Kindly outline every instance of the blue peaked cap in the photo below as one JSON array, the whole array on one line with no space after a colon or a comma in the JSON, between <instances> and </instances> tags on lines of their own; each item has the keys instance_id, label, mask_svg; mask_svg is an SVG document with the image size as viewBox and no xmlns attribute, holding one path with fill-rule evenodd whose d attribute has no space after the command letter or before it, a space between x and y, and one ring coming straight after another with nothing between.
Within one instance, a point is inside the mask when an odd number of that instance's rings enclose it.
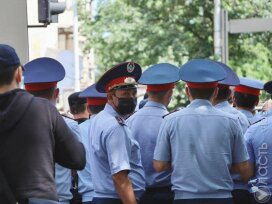
<instances>
[{"instance_id":1,"label":"blue peaked cap","mask_svg":"<svg viewBox=\"0 0 272 204\"><path fill-rule=\"evenodd\" d=\"M180 79L186 82L200 83L204 83L215 82L220 81L226 78L227 74L223 67L217 63L213 61L205 59L193 59L182 65L179 71L179 75Z\"/></svg>"},{"instance_id":2,"label":"blue peaked cap","mask_svg":"<svg viewBox=\"0 0 272 204\"><path fill-rule=\"evenodd\" d=\"M27 84L36 83L40 83L57 82L62 80L65 76L65 70L62 64L56 60L52 58L44 57L40 58L38 58L31 61L24 65L25 70L23 74L24 74L24 83Z\"/></svg>"},{"instance_id":3,"label":"blue peaked cap","mask_svg":"<svg viewBox=\"0 0 272 204\"><path fill-rule=\"evenodd\" d=\"M230 67L225 64L224 63L215 61L217 63L221 66L223 67L226 72L227 75L225 79L221 81L219 81L219 85L220 84L231 86L236 86L240 84L240 80L238 76L236 74Z\"/></svg>"},{"instance_id":4,"label":"blue peaked cap","mask_svg":"<svg viewBox=\"0 0 272 204\"><path fill-rule=\"evenodd\" d=\"M107 97L106 93L101 93L96 90L96 84L94 84L90 86L81 92L79 95L80 98L105 98Z\"/></svg>"},{"instance_id":5,"label":"blue peaked cap","mask_svg":"<svg viewBox=\"0 0 272 204\"><path fill-rule=\"evenodd\" d=\"M168 63L159 63L161 64L156 64L150 67L144 71L138 82L138 83L146 85L155 85L173 83L179 81L179 71L178 67Z\"/></svg>"},{"instance_id":6,"label":"blue peaked cap","mask_svg":"<svg viewBox=\"0 0 272 204\"><path fill-rule=\"evenodd\" d=\"M240 85L246 86L252 88L262 90L264 89L264 83L262 81L255 79L243 77L238 78L240 79Z\"/></svg>"}]
</instances>

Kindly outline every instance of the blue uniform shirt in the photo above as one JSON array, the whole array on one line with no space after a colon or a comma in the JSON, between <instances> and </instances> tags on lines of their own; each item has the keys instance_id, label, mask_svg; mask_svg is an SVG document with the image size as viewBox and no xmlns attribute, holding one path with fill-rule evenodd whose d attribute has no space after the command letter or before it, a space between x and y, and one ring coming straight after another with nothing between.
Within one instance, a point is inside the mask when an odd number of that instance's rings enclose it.
<instances>
[{"instance_id":1,"label":"blue uniform shirt","mask_svg":"<svg viewBox=\"0 0 272 204\"><path fill-rule=\"evenodd\" d=\"M241 110L237 110L239 111L245 115L248 120L250 125L254 124L256 122L262 118L262 116L258 114L254 116L255 115L251 112L247 110L239 109Z\"/></svg>"},{"instance_id":2,"label":"blue uniform shirt","mask_svg":"<svg viewBox=\"0 0 272 204\"><path fill-rule=\"evenodd\" d=\"M128 118L127 122L128 126L131 130L132 134L139 144L141 153L142 163L145 171L146 181L146 187L162 187L171 185L171 172L169 171L161 173L156 172L153 167L153 159L156 142L161 124L163 120L162 116L166 115L168 112L165 106L161 104L156 102L148 101L143 108L138 111L130 117Z\"/></svg>"},{"instance_id":3,"label":"blue uniform shirt","mask_svg":"<svg viewBox=\"0 0 272 204\"><path fill-rule=\"evenodd\" d=\"M119 198L112 180L112 175L113 175L123 170L129 170L129 177L133 185L133 188L138 200L145 188L145 182L144 171L142 166L139 145L132 135L128 127L126 126L124 121L117 122L116 116L120 118L117 112L113 109L111 105L106 104L105 109L98 114L96 116L90 125L89 131L90 145L90 159L92 166L92 176L95 193L95 197L114 198Z\"/></svg>"},{"instance_id":4,"label":"blue uniform shirt","mask_svg":"<svg viewBox=\"0 0 272 204\"><path fill-rule=\"evenodd\" d=\"M88 134L91 121L94 119L95 115L92 115L90 119L83 122L84 123L79 124L80 133L81 137L81 140L85 148L86 154L86 165L84 169L80 171L77 171L79 180L78 179L78 184L79 192L82 196L82 200L83 202L92 201L94 196L93 183L92 184L91 172L90 153L89 138Z\"/></svg>"},{"instance_id":5,"label":"blue uniform shirt","mask_svg":"<svg viewBox=\"0 0 272 204\"><path fill-rule=\"evenodd\" d=\"M248 156L244 142L242 131L235 116L216 109L209 101L197 99L192 101L190 105L185 108L167 116L163 122L160 130L154 155L155 160L171 162L173 170L171 180L175 194L175 199L213 198L227 198L231 197L231 191L233 188L233 182L229 170L233 163L239 163L247 160Z\"/></svg>"},{"instance_id":6,"label":"blue uniform shirt","mask_svg":"<svg viewBox=\"0 0 272 204\"><path fill-rule=\"evenodd\" d=\"M272 190L272 153L272 139L271 135L272 131L272 117L271 115L267 117L266 117L262 120L251 126L250 126L245 135L246 142L247 148L251 163L255 163L256 167L256 178L257 178L259 182L257 184L258 186L267 187L271 190Z\"/></svg>"},{"instance_id":7,"label":"blue uniform shirt","mask_svg":"<svg viewBox=\"0 0 272 204\"><path fill-rule=\"evenodd\" d=\"M237 116L243 132L244 135L249 126L250 125L248 120L244 114L231 106L229 104L227 101L223 101L225 102L218 103L215 107L221 110ZM248 190L248 184L244 182L240 181L240 177L239 174L232 174L232 177L234 181L234 189L241 189Z\"/></svg>"},{"instance_id":8,"label":"blue uniform shirt","mask_svg":"<svg viewBox=\"0 0 272 204\"><path fill-rule=\"evenodd\" d=\"M231 106L227 101L226 101L219 103L215 105L215 107L225 112L236 115L238 117L239 123L241 126L243 133L245 133L250 124L249 123L249 122L245 115L236 109Z\"/></svg>"},{"instance_id":9,"label":"blue uniform shirt","mask_svg":"<svg viewBox=\"0 0 272 204\"><path fill-rule=\"evenodd\" d=\"M55 164L55 180L58 197L59 201L62 203L66 203L68 204L70 199L72 199L72 194L70 190L72 185L71 181L72 183L71 169L68 169L63 167L58 164ZM80 140L80 133L78 125L74 120L64 117L63 118L67 125L77 138ZM76 155L76 151L75 149L75 153Z\"/></svg>"}]
</instances>

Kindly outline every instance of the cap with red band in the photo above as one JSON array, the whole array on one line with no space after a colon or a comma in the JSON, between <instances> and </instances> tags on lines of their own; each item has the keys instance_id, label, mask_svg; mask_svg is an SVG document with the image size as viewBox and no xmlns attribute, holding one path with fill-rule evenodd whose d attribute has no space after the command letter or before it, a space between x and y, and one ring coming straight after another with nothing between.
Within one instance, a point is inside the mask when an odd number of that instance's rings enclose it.
<instances>
[{"instance_id":1,"label":"cap with red band","mask_svg":"<svg viewBox=\"0 0 272 204\"><path fill-rule=\"evenodd\" d=\"M227 76L226 72L222 66L214 61L209 60L205 59L193 59L184 64L180 69L179 74L181 80L185 81L188 87L191 88L203 89L208 88L214 88L218 86L218 81L224 80Z\"/></svg>"},{"instance_id":2,"label":"cap with red band","mask_svg":"<svg viewBox=\"0 0 272 204\"><path fill-rule=\"evenodd\" d=\"M253 88L241 85L237 86L234 88L235 93L236 92L238 92L248 94L259 96L260 94L260 90L258 89Z\"/></svg>"},{"instance_id":3,"label":"cap with red band","mask_svg":"<svg viewBox=\"0 0 272 204\"><path fill-rule=\"evenodd\" d=\"M90 105L105 105L107 102L107 97L106 93L101 93L96 90L96 84L93 84L81 92L79 95L80 98L87 98L87 104Z\"/></svg>"},{"instance_id":4,"label":"cap with red band","mask_svg":"<svg viewBox=\"0 0 272 204\"><path fill-rule=\"evenodd\" d=\"M255 79L249 78L240 78L240 85L235 87L234 90L236 92L238 92L258 96L260 95L260 91L263 89L264 85L265 84L261 81Z\"/></svg>"},{"instance_id":5,"label":"cap with red band","mask_svg":"<svg viewBox=\"0 0 272 204\"><path fill-rule=\"evenodd\" d=\"M190 88L214 88L218 86L218 82L212 82L202 83L186 82L187 86Z\"/></svg>"},{"instance_id":6,"label":"cap with red band","mask_svg":"<svg viewBox=\"0 0 272 204\"><path fill-rule=\"evenodd\" d=\"M165 91L173 89L175 86L175 82L179 81L178 71L179 71L178 67L168 63L159 63L161 64L156 64L150 67L144 71L141 77L138 82L143 85L147 85L147 91L157 92L161 91Z\"/></svg>"},{"instance_id":7,"label":"cap with red band","mask_svg":"<svg viewBox=\"0 0 272 204\"><path fill-rule=\"evenodd\" d=\"M126 86L129 87L129 85L135 85L142 73L142 71L140 65L136 63L132 62L127 62L116 65L109 70L103 74L96 84L96 88L98 92L103 93L104 93L108 92L114 88L122 88L122 86Z\"/></svg>"},{"instance_id":8,"label":"cap with red band","mask_svg":"<svg viewBox=\"0 0 272 204\"><path fill-rule=\"evenodd\" d=\"M107 83L105 88L106 90L106 92L108 92L114 88L118 86L126 85L130 84L134 85L132 84L137 84L134 78L129 76L122 76L124 77L119 77L114 79Z\"/></svg>"},{"instance_id":9,"label":"cap with red band","mask_svg":"<svg viewBox=\"0 0 272 204\"><path fill-rule=\"evenodd\" d=\"M105 105L107 102L107 98L87 98L87 104L91 106L96 105Z\"/></svg>"},{"instance_id":10,"label":"cap with red band","mask_svg":"<svg viewBox=\"0 0 272 204\"><path fill-rule=\"evenodd\" d=\"M50 88L56 87L57 86L57 82L49 82L47 83L39 83L25 84L25 89L28 91L39 91L46 90Z\"/></svg>"},{"instance_id":11,"label":"cap with red band","mask_svg":"<svg viewBox=\"0 0 272 204\"><path fill-rule=\"evenodd\" d=\"M173 89L175 87L175 83L168 83L170 84L156 85L147 85L147 91L157 92L161 91L165 91Z\"/></svg>"},{"instance_id":12,"label":"cap with red band","mask_svg":"<svg viewBox=\"0 0 272 204\"><path fill-rule=\"evenodd\" d=\"M25 70L23 74L24 74L24 79L25 89L28 91L42 91L57 86L57 82L61 81L64 77L65 76L65 72L64 68L61 63L54 59L46 57L42 57L44 58L38 58L31 61L24 65Z\"/></svg>"}]
</instances>

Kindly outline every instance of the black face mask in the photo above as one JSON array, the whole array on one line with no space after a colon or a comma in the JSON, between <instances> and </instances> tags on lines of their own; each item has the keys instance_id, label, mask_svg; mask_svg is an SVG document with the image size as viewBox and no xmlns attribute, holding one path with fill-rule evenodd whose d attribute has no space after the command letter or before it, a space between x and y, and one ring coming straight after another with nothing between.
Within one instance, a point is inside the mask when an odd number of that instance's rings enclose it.
<instances>
[{"instance_id":1,"label":"black face mask","mask_svg":"<svg viewBox=\"0 0 272 204\"><path fill-rule=\"evenodd\" d=\"M116 107L118 113L124 116L130 114L132 114L134 111L136 107L137 103L137 99L136 97L134 98L121 98L114 96L117 98L118 98L118 105Z\"/></svg>"}]
</instances>

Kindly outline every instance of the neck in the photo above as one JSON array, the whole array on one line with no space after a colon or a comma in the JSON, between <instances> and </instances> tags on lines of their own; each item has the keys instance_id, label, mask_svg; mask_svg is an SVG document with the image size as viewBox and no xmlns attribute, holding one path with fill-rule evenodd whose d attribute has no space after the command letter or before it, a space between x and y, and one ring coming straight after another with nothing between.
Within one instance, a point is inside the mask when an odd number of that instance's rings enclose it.
<instances>
[{"instance_id":1,"label":"neck","mask_svg":"<svg viewBox=\"0 0 272 204\"><path fill-rule=\"evenodd\" d=\"M18 86L14 84L10 84L12 85L4 85L0 87L0 94L3 94L7 92L15 89L19 87Z\"/></svg>"},{"instance_id":2,"label":"neck","mask_svg":"<svg viewBox=\"0 0 272 204\"><path fill-rule=\"evenodd\" d=\"M239 110L245 110L250 112L254 114L254 109L250 108L242 107L236 107L238 111Z\"/></svg>"},{"instance_id":3,"label":"neck","mask_svg":"<svg viewBox=\"0 0 272 204\"><path fill-rule=\"evenodd\" d=\"M74 119L78 120L77 119L87 118L88 120L89 116L89 113L87 112L88 113L83 112L85 113L74 114L73 113Z\"/></svg>"},{"instance_id":4,"label":"neck","mask_svg":"<svg viewBox=\"0 0 272 204\"><path fill-rule=\"evenodd\" d=\"M151 96L149 96L148 101L150 101L162 104L163 105L166 107L167 107L169 103L168 102L168 101L161 99L156 98Z\"/></svg>"},{"instance_id":5,"label":"neck","mask_svg":"<svg viewBox=\"0 0 272 204\"><path fill-rule=\"evenodd\" d=\"M218 100L220 99L217 100L216 98L214 101L213 99L213 105L216 105L223 102L228 101L224 99L222 99Z\"/></svg>"}]
</instances>

